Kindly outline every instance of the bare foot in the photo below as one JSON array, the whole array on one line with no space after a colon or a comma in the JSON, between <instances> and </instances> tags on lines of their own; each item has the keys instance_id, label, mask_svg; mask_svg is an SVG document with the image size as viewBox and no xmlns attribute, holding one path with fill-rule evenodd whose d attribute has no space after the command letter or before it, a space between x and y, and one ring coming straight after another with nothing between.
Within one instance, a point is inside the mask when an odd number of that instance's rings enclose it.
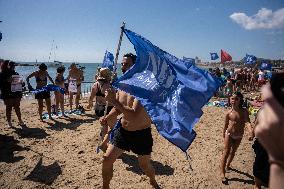
<instances>
[{"instance_id":1,"label":"bare foot","mask_svg":"<svg viewBox=\"0 0 284 189\"><path fill-rule=\"evenodd\" d=\"M22 121L20 121L19 124L19 126L23 127L27 125Z\"/></svg>"},{"instance_id":2,"label":"bare foot","mask_svg":"<svg viewBox=\"0 0 284 189\"><path fill-rule=\"evenodd\" d=\"M156 181L157 180L152 180L154 181L150 181L150 183L154 189L161 189L161 188Z\"/></svg>"},{"instance_id":3,"label":"bare foot","mask_svg":"<svg viewBox=\"0 0 284 189\"><path fill-rule=\"evenodd\" d=\"M12 122L8 122L7 127L8 128L14 127L12 125Z\"/></svg>"},{"instance_id":4,"label":"bare foot","mask_svg":"<svg viewBox=\"0 0 284 189\"><path fill-rule=\"evenodd\" d=\"M228 184L227 178L224 176L222 178L222 183L226 185Z\"/></svg>"}]
</instances>

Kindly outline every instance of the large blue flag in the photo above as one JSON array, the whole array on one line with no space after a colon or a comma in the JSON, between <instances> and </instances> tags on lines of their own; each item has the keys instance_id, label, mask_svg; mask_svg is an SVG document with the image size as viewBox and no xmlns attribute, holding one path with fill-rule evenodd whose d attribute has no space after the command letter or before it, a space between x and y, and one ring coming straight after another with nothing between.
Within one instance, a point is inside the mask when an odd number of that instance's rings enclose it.
<instances>
[{"instance_id":1,"label":"large blue flag","mask_svg":"<svg viewBox=\"0 0 284 189\"><path fill-rule=\"evenodd\" d=\"M254 55L250 55L246 54L245 61L246 64L255 64L257 60L257 59Z\"/></svg>"},{"instance_id":2,"label":"large blue flag","mask_svg":"<svg viewBox=\"0 0 284 189\"><path fill-rule=\"evenodd\" d=\"M272 64L267 61L269 60L262 60L261 62L260 69L265 70L272 70Z\"/></svg>"},{"instance_id":3,"label":"large blue flag","mask_svg":"<svg viewBox=\"0 0 284 189\"><path fill-rule=\"evenodd\" d=\"M215 60L219 58L218 54L216 53L210 53L211 59L211 60Z\"/></svg>"},{"instance_id":4,"label":"large blue flag","mask_svg":"<svg viewBox=\"0 0 284 189\"><path fill-rule=\"evenodd\" d=\"M113 71L114 59L114 58L113 54L109 52L106 50L104 58L102 65L102 67L106 67L110 69L112 71Z\"/></svg>"},{"instance_id":5,"label":"large blue flag","mask_svg":"<svg viewBox=\"0 0 284 189\"><path fill-rule=\"evenodd\" d=\"M137 56L136 63L112 85L116 88L122 90L137 98L147 111L158 131L161 135L185 152L197 134L192 129L203 113L201 109L210 99L221 84L217 78L215 78L209 73L183 61L153 45L151 42L139 35L124 28L124 32L136 50Z\"/></svg>"},{"instance_id":6,"label":"large blue flag","mask_svg":"<svg viewBox=\"0 0 284 189\"><path fill-rule=\"evenodd\" d=\"M183 56L183 60L186 64L190 64L195 65L195 59L191 58L188 58Z\"/></svg>"}]
</instances>

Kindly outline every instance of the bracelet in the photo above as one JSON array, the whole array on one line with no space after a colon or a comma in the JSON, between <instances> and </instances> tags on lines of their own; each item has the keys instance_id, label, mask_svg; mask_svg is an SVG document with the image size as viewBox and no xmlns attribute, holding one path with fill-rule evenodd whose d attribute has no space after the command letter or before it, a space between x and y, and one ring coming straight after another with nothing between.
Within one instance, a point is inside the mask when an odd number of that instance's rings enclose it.
<instances>
[{"instance_id":1,"label":"bracelet","mask_svg":"<svg viewBox=\"0 0 284 189\"><path fill-rule=\"evenodd\" d=\"M273 160L269 160L269 164L271 165L274 164L278 166L283 169L284 169L284 161Z\"/></svg>"}]
</instances>

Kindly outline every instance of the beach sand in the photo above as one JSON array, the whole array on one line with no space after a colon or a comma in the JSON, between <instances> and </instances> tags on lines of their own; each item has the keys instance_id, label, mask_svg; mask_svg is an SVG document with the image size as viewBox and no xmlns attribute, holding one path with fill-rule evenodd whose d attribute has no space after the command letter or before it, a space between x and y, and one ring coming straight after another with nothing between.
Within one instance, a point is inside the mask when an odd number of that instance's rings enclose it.
<instances>
[{"instance_id":1,"label":"beach sand","mask_svg":"<svg viewBox=\"0 0 284 189\"><path fill-rule=\"evenodd\" d=\"M16 117L14 111L12 116L16 129L7 129L6 124L4 105L0 103L0 188L6 189L11 188L87 188L101 188L102 185L101 168L102 153L96 154L96 147L99 141L99 136L100 126L98 121L91 111L86 111L86 115L71 115L70 119L60 118L55 119L58 122L48 121L44 124L38 120L36 100L22 101L21 107L23 119L29 128L22 129L16 125ZM156 171L156 178L161 187L166 189L177 188L253 188L253 183L252 169L254 156L252 146L252 142L248 141L248 134L246 133L232 163L232 170L227 173L229 181L227 186L221 183L219 169L220 159L223 148L223 143L222 132L224 124L224 116L227 109L215 107L204 107L204 113L200 120L196 126L197 137L190 147L189 153L192 159L191 163L193 170L189 170L189 164L183 152L159 135L153 125L152 130L154 141L152 157L152 162ZM111 188L122 189L151 188L146 177L139 168L136 156L132 153L127 152L114 163L114 174L111 184Z\"/></svg>"}]
</instances>

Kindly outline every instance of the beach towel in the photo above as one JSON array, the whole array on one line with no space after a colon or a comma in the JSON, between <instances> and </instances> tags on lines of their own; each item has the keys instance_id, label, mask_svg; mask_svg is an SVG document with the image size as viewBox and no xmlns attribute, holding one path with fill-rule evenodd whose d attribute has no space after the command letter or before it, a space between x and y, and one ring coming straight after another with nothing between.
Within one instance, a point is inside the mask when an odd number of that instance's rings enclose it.
<instances>
[{"instance_id":1,"label":"beach towel","mask_svg":"<svg viewBox=\"0 0 284 189\"><path fill-rule=\"evenodd\" d=\"M56 85L50 84L47 85L41 88L37 89L32 89L31 92L35 94L42 92L58 91L62 94L66 93L65 92L64 88L62 88Z\"/></svg>"}]
</instances>

